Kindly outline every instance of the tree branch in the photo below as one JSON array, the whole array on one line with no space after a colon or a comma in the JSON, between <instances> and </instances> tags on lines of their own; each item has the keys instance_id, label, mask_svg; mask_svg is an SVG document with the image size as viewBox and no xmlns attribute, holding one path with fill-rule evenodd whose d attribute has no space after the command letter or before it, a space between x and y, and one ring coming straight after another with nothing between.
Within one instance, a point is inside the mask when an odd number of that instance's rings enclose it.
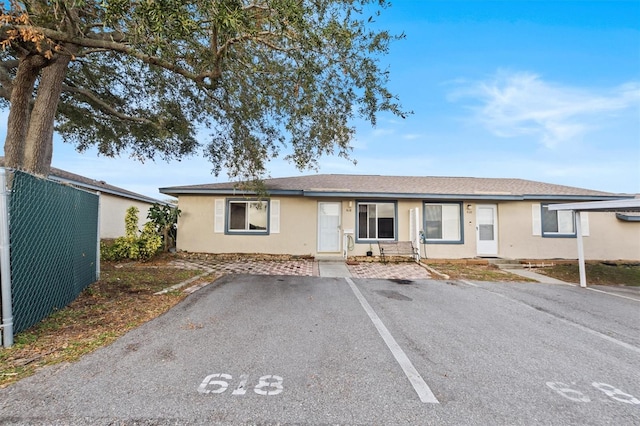
<instances>
[{"instance_id":1,"label":"tree branch","mask_svg":"<svg viewBox=\"0 0 640 426\"><path fill-rule=\"evenodd\" d=\"M216 54L218 57L222 57L228 48L234 44L244 41L248 40L252 40L261 43L270 48L277 51L284 52L289 52L297 49L286 48L278 46L271 42L266 39L267 36L273 36L273 33L268 31L264 31L256 34L246 34L228 39L218 50Z\"/></svg>"},{"instance_id":2,"label":"tree branch","mask_svg":"<svg viewBox=\"0 0 640 426\"><path fill-rule=\"evenodd\" d=\"M146 119L138 117L132 117L122 113L118 111L98 97L97 95L89 90L77 88L72 86L64 85L63 88L64 91L69 92L76 93L85 97L92 103L98 105L99 107L110 115L114 116L122 120L144 124L155 124L153 121Z\"/></svg>"},{"instance_id":3,"label":"tree branch","mask_svg":"<svg viewBox=\"0 0 640 426\"><path fill-rule=\"evenodd\" d=\"M63 32L40 27L26 26L13 26L17 29L28 29L39 32L54 41L67 43L87 48L91 48L106 49L127 54L148 64L155 65L180 75L201 85L208 88L215 88L216 84L206 83L205 79L209 79L213 82L222 76L220 70L211 71L200 73L195 73L179 66L174 62L170 62L154 56L143 53L122 42L99 39L91 37L80 37L72 36Z\"/></svg>"}]
</instances>

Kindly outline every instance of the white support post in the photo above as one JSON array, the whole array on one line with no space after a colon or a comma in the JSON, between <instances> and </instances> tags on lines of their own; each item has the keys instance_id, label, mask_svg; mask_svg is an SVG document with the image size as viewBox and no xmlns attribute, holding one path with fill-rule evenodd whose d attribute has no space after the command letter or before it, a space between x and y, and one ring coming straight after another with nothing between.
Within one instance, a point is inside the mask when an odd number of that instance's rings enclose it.
<instances>
[{"instance_id":1,"label":"white support post","mask_svg":"<svg viewBox=\"0 0 640 426\"><path fill-rule=\"evenodd\" d=\"M355 234L354 230L352 229L343 229L343 257L346 261L348 258L349 245L349 240L350 238L354 238Z\"/></svg>"},{"instance_id":2,"label":"white support post","mask_svg":"<svg viewBox=\"0 0 640 426\"><path fill-rule=\"evenodd\" d=\"M343 259L347 260L348 256L348 237L346 232L343 232L342 250L343 254Z\"/></svg>"},{"instance_id":3,"label":"white support post","mask_svg":"<svg viewBox=\"0 0 640 426\"><path fill-rule=\"evenodd\" d=\"M410 240L417 252L416 254L418 258L417 261L419 262L420 258L423 257L420 248L420 229L421 229L420 225L419 208L409 209L409 218L410 224L409 229L410 235Z\"/></svg>"},{"instance_id":4,"label":"white support post","mask_svg":"<svg viewBox=\"0 0 640 426\"><path fill-rule=\"evenodd\" d=\"M12 304L11 272L10 255L9 221L8 210L8 199L6 177L6 171L3 167L0 171L0 282L0 287L2 303L2 343L5 348L13 346L13 327Z\"/></svg>"},{"instance_id":5,"label":"white support post","mask_svg":"<svg viewBox=\"0 0 640 426\"><path fill-rule=\"evenodd\" d=\"M578 255L579 269L580 283L580 287L585 288L587 287L586 276L585 258L584 253L583 241L581 219L581 211L575 211L576 229L577 245Z\"/></svg>"}]
</instances>

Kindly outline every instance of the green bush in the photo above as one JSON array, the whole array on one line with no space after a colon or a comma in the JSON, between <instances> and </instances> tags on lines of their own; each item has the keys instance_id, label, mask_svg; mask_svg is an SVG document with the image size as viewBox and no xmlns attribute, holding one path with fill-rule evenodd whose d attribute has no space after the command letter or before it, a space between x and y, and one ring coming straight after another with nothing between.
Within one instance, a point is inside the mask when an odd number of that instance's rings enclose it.
<instances>
[{"instance_id":1,"label":"green bush","mask_svg":"<svg viewBox=\"0 0 640 426\"><path fill-rule=\"evenodd\" d=\"M118 261L127 259L134 260L147 260L155 256L163 245L162 237L157 234L154 223L149 222L145 223L142 232L138 235L137 227L139 210L135 207L130 207L127 211L125 218L125 236L117 238L109 244L101 242L101 259L109 261Z\"/></svg>"}]
</instances>

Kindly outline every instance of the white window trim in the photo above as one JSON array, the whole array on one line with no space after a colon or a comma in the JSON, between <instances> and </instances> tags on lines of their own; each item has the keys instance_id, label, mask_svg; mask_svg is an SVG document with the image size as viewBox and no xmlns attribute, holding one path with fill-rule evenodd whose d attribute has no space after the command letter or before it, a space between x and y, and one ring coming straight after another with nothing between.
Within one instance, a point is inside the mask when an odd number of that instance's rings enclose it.
<instances>
[{"instance_id":1,"label":"white window trim","mask_svg":"<svg viewBox=\"0 0 640 426\"><path fill-rule=\"evenodd\" d=\"M226 235L270 235L270 200L248 199L238 199L230 198L226 200L225 212L226 216L224 224L224 231ZM266 203L267 213L266 229L262 230L252 229L230 229L230 219L231 221L230 208L231 204L235 204L244 203L248 205L251 203L261 203Z\"/></svg>"},{"instance_id":2,"label":"white window trim","mask_svg":"<svg viewBox=\"0 0 640 426\"><path fill-rule=\"evenodd\" d=\"M356 202L356 242L360 242L369 243L377 241L397 241L398 222L397 202L393 201L372 201L362 200ZM393 228L394 238L381 238L377 237L377 236L373 238L365 237L364 238L359 236L360 232L359 215L359 209L361 205L370 205L373 204L392 204L394 212L393 221ZM376 235L378 235L377 222L378 217L376 217Z\"/></svg>"},{"instance_id":3,"label":"white window trim","mask_svg":"<svg viewBox=\"0 0 640 426\"><path fill-rule=\"evenodd\" d=\"M214 233L225 233L225 199L214 199ZM269 234L273 234L280 233L280 200L270 200L269 211L270 209L269 218ZM236 234L236 232L232 232L232 234Z\"/></svg>"},{"instance_id":4,"label":"white window trim","mask_svg":"<svg viewBox=\"0 0 640 426\"><path fill-rule=\"evenodd\" d=\"M464 234L462 212L462 202L423 202L424 214L424 222L425 242L429 243L452 244L460 244L464 242ZM443 238L427 238L427 229L426 225L427 217L426 212L427 206L435 206L434 205L443 206L443 215L441 223L443 230ZM455 207L456 209L455 213L456 223L452 224L453 221L452 216L445 218L445 211L449 211L451 213L452 209L449 208L445 209L445 207ZM455 227L457 230L457 234L455 238L446 238L445 233L451 232L449 231ZM458 225L456 227L452 225Z\"/></svg>"},{"instance_id":5,"label":"white window trim","mask_svg":"<svg viewBox=\"0 0 640 426\"><path fill-rule=\"evenodd\" d=\"M573 233L553 232L543 232L542 227L542 210L544 205L549 205L553 203L538 203L536 204L532 204L532 234L535 236L540 236L548 238L573 238L577 236L577 227L575 222L576 218L574 211L570 210L565 211L563 210L555 211L559 214L571 214L573 218ZM580 216L581 232L582 236L589 236L590 234L589 219L588 212L581 212Z\"/></svg>"}]
</instances>

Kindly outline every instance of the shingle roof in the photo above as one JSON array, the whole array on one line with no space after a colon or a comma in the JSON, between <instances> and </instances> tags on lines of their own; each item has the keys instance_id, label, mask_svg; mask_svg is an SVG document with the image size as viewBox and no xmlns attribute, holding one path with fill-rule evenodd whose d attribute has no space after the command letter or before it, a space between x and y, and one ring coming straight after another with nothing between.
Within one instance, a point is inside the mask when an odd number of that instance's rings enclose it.
<instances>
[{"instance_id":1,"label":"shingle roof","mask_svg":"<svg viewBox=\"0 0 640 426\"><path fill-rule=\"evenodd\" d=\"M50 178L77 186L85 188L89 190L99 191L122 197L150 203L158 203L165 204L162 201L149 197L111 185L103 181L99 181L79 175L63 170L51 167Z\"/></svg>"},{"instance_id":2,"label":"shingle roof","mask_svg":"<svg viewBox=\"0 0 640 426\"><path fill-rule=\"evenodd\" d=\"M555 197L553 198L600 199L616 198L616 194L605 192L520 179L457 177L399 176L329 174L319 174L295 177L267 179L263 182L269 194L285 194L313 196L358 196L412 198L434 198L453 197L471 199L514 199ZM246 194L236 182L220 183L160 188L160 192L171 195L192 194Z\"/></svg>"},{"instance_id":3,"label":"shingle roof","mask_svg":"<svg viewBox=\"0 0 640 426\"><path fill-rule=\"evenodd\" d=\"M108 184L104 181L100 181L76 174L57 168L51 167L49 178L78 187L92 191L98 191L122 197L149 203L164 203L162 201L149 197L121 188ZM0 157L0 167L4 167L4 157Z\"/></svg>"}]
</instances>

